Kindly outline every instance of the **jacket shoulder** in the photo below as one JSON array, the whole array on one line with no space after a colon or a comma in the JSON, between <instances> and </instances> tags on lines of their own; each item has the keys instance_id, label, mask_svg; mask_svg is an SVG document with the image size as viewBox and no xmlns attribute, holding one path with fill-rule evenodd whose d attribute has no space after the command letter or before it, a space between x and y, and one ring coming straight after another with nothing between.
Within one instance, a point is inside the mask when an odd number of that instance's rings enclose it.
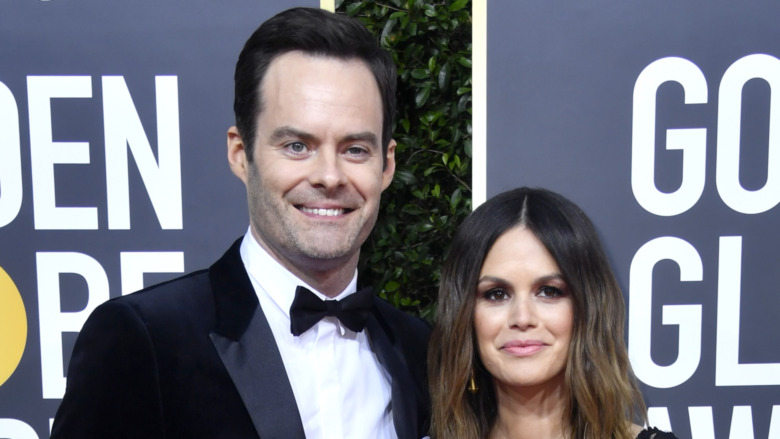
<instances>
[{"instance_id":1,"label":"jacket shoulder","mask_svg":"<svg viewBox=\"0 0 780 439\"><path fill-rule=\"evenodd\" d=\"M113 298L103 304L98 308L104 308L114 306L126 306L142 313L170 312L182 308L182 304L208 300L211 293L208 270L200 270L143 289L125 296Z\"/></svg>"},{"instance_id":2,"label":"jacket shoulder","mask_svg":"<svg viewBox=\"0 0 780 439\"><path fill-rule=\"evenodd\" d=\"M380 322L392 338L398 338L404 344L409 344L427 351L427 345L431 330L431 326L427 321L400 310L381 298L375 297L374 302L375 311L379 318Z\"/></svg>"}]
</instances>

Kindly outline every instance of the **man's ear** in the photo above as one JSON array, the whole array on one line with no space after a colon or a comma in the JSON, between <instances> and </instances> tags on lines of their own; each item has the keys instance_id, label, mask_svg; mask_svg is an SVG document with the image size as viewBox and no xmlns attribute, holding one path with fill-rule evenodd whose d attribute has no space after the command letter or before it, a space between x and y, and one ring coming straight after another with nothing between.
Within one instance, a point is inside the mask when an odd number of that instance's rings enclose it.
<instances>
[{"instance_id":1,"label":"man's ear","mask_svg":"<svg viewBox=\"0 0 780 439\"><path fill-rule=\"evenodd\" d=\"M236 126L231 126L227 132L227 158L231 169L234 174L246 184L248 179L248 166L245 145L243 140Z\"/></svg>"},{"instance_id":2,"label":"man's ear","mask_svg":"<svg viewBox=\"0 0 780 439\"><path fill-rule=\"evenodd\" d=\"M395 167L395 151L397 143L394 139L391 139L388 145L386 156L385 165L383 171L382 180L382 190L385 190L389 186L392 181L394 175Z\"/></svg>"}]
</instances>

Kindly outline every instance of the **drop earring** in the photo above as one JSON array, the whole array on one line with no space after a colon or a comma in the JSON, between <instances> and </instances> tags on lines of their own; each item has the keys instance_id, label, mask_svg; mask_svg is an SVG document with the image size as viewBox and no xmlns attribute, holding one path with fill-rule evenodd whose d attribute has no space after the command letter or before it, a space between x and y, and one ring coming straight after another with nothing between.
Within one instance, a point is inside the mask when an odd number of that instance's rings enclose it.
<instances>
[{"instance_id":1,"label":"drop earring","mask_svg":"<svg viewBox=\"0 0 780 439\"><path fill-rule=\"evenodd\" d=\"M475 381L473 368L470 375L469 384L468 382L467 390L472 394L476 394L479 389Z\"/></svg>"}]
</instances>

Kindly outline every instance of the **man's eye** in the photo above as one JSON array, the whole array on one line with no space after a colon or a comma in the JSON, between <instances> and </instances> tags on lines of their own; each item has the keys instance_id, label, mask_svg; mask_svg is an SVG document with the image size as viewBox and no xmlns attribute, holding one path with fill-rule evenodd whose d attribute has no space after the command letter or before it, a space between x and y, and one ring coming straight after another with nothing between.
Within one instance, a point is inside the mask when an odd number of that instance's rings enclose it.
<instances>
[{"instance_id":1,"label":"man's eye","mask_svg":"<svg viewBox=\"0 0 780 439\"><path fill-rule=\"evenodd\" d=\"M362 155L367 154L367 150L364 148L360 146L352 146L348 148L347 147L346 153L350 155Z\"/></svg>"},{"instance_id":2,"label":"man's eye","mask_svg":"<svg viewBox=\"0 0 780 439\"><path fill-rule=\"evenodd\" d=\"M292 142L287 145L287 149L294 153L302 153L306 151L307 147L304 143L300 142Z\"/></svg>"}]
</instances>

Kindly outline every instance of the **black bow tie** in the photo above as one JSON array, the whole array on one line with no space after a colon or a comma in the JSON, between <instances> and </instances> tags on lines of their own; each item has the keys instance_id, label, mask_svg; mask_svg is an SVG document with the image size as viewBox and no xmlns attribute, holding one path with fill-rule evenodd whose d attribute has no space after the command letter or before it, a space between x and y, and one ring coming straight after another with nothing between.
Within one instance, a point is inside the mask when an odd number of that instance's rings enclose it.
<instances>
[{"instance_id":1,"label":"black bow tie","mask_svg":"<svg viewBox=\"0 0 780 439\"><path fill-rule=\"evenodd\" d=\"M295 297L290 309L291 331L293 335L298 336L309 329L326 316L335 316L346 327L355 332L361 332L369 315L372 304L373 292L371 288L365 288L350 295L341 300L322 300L308 289L298 285L296 290Z\"/></svg>"}]
</instances>

